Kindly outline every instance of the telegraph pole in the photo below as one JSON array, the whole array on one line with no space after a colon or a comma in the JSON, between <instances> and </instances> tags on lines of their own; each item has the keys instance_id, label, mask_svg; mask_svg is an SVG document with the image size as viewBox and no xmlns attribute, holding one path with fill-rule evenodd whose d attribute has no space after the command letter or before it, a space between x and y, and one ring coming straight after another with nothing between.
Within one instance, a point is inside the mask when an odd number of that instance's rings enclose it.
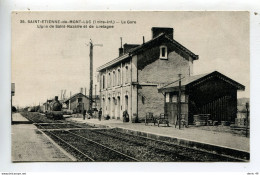
<instances>
[{"instance_id":1,"label":"telegraph pole","mask_svg":"<svg viewBox=\"0 0 260 175\"><path fill-rule=\"evenodd\" d=\"M93 92L92 94L93 86L93 47L96 46L104 46L100 44L98 44L94 45L92 42L91 38L90 40L90 44L89 42L90 50L90 55L89 53L90 61L90 85L89 89L90 87L89 94L89 112L91 113L89 113L92 118L92 103L93 99L92 96Z\"/></svg>"},{"instance_id":2,"label":"telegraph pole","mask_svg":"<svg viewBox=\"0 0 260 175\"><path fill-rule=\"evenodd\" d=\"M92 118L92 94L93 78L93 44L91 40L90 43L90 56L89 54L90 58L90 83L89 98L89 109L90 115Z\"/></svg>"}]
</instances>

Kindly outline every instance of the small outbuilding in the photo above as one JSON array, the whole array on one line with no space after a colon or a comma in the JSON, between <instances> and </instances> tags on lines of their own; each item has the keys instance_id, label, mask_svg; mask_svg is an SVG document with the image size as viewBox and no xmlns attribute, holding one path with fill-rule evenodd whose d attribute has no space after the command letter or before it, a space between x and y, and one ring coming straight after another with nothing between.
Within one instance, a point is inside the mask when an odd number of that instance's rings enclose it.
<instances>
[{"instance_id":1,"label":"small outbuilding","mask_svg":"<svg viewBox=\"0 0 260 175\"><path fill-rule=\"evenodd\" d=\"M179 86L179 80L162 87L157 90L164 94L165 99L164 112L168 115L170 123L174 124L176 120L178 112L178 99L179 89L181 89L181 96L180 100L181 106L181 114L186 116L189 124L192 124L194 120L194 115L204 114L208 114L211 120L220 122L223 121L235 122L235 120L237 113L237 90L245 90L245 86L218 72L216 71L210 73L192 76L181 77L181 86Z\"/></svg>"},{"instance_id":2,"label":"small outbuilding","mask_svg":"<svg viewBox=\"0 0 260 175\"><path fill-rule=\"evenodd\" d=\"M89 97L85 95L82 93L76 93L68 99L64 101L64 102L69 110L73 110L73 111L78 113L82 113L84 109L85 110L88 111L89 109ZM93 99L92 104L93 102L93 109L94 107L98 108L100 107L99 96L95 95L91 98Z\"/></svg>"},{"instance_id":3,"label":"small outbuilding","mask_svg":"<svg viewBox=\"0 0 260 175\"><path fill-rule=\"evenodd\" d=\"M67 106L69 110L73 110L74 112L81 113L85 110L88 110L89 108L89 98L85 95L81 93L77 93L75 94L68 99L63 102L66 103Z\"/></svg>"}]
</instances>

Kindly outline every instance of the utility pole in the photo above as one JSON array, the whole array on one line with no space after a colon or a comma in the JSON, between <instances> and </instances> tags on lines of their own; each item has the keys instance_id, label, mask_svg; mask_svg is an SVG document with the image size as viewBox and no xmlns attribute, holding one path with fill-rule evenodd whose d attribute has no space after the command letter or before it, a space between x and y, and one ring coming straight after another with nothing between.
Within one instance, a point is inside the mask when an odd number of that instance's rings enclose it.
<instances>
[{"instance_id":1,"label":"utility pole","mask_svg":"<svg viewBox=\"0 0 260 175\"><path fill-rule=\"evenodd\" d=\"M181 129L181 74L177 74L179 75L179 86L178 101L178 110L179 124L179 129Z\"/></svg>"},{"instance_id":2,"label":"utility pole","mask_svg":"<svg viewBox=\"0 0 260 175\"><path fill-rule=\"evenodd\" d=\"M93 44L91 40L90 42L90 83L89 98L89 109L90 115L92 118L92 94L93 78Z\"/></svg>"},{"instance_id":3,"label":"utility pole","mask_svg":"<svg viewBox=\"0 0 260 175\"><path fill-rule=\"evenodd\" d=\"M92 118L92 104L93 98L92 98L93 82L93 47L96 46L104 46L101 44L97 44L95 45L93 44L91 38L90 40L90 44L89 42L90 50L90 55L89 53L90 59L90 85L89 89L90 87L89 94L89 112L91 113L89 113Z\"/></svg>"}]
</instances>

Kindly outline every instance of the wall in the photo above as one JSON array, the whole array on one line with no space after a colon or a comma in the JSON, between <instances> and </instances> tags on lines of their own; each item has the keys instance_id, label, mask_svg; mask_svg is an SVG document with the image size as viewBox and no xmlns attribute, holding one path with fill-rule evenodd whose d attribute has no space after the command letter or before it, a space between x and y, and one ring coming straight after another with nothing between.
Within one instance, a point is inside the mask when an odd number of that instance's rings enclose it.
<instances>
[{"instance_id":1,"label":"wall","mask_svg":"<svg viewBox=\"0 0 260 175\"><path fill-rule=\"evenodd\" d=\"M102 81L98 81L101 85L100 92L100 105L102 109L102 114L104 118L108 115L113 119L118 119L123 120L123 110L127 110L131 119L133 113L132 110L132 95L131 78L133 78L131 74L131 70L133 69L137 69L136 66L137 61L136 62L132 64L131 60L127 59L122 62L107 69L99 73L99 77L105 76L105 88L102 88ZM112 77L111 82L112 83L108 83L109 79L108 78L108 74L110 73L112 76L114 71L116 71L116 75L117 79L115 84L113 84L113 76ZM126 105L126 95L128 98L128 105ZM118 69L120 69L120 76L118 76ZM126 65L128 68L127 75L126 73ZM137 79L137 74L135 75L136 79ZM138 60L136 56L135 60ZM107 85L112 84L109 86ZM120 77L120 82L119 80Z\"/></svg>"},{"instance_id":2,"label":"wall","mask_svg":"<svg viewBox=\"0 0 260 175\"><path fill-rule=\"evenodd\" d=\"M164 113L164 98L163 94L159 93L158 94L157 86L140 86L138 89L138 117L140 121L143 121L145 119L146 113L151 112L152 112L154 116L158 116L161 114L159 113Z\"/></svg>"},{"instance_id":3,"label":"wall","mask_svg":"<svg viewBox=\"0 0 260 175\"><path fill-rule=\"evenodd\" d=\"M104 70L99 74L102 80L102 75L106 76L105 88L103 89L101 84L100 95L102 111L103 116L109 115L112 118L122 119L123 112L126 108L125 96L128 95L128 105L127 110L131 119L133 116L133 114L137 114L139 119L144 119L146 112L152 112L156 115L159 115L164 112L164 96L158 92L156 85L160 83L169 83L178 79L178 75L180 72L184 75L188 76L192 70L193 63L189 56L182 52L176 48L174 48L173 44L165 43L158 44L158 45L141 53L141 54L135 55L130 59L131 60L127 59L118 64ZM121 85L107 87L108 81L108 73L110 72L111 76L113 75L113 71L120 69L121 75ZM160 53L160 48L161 44L167 46L168 58L167 60L163 60L159 59ZM145 82L145 83L149 82L155 84L155 86L144 86L141 84ZM146 103L143 103L142 96L146 96ZM126 64L128 67L128 73L126 76ZM142 85L132 85L132 83L138 83ZM120 104L117 103L119 97L120 99ZM110 97L110 103L108 102ZM101 83L103 81L98 81ZM113 81L112 79L111 85Z\"/></svg>"},{"instance_id":4,"label":"wall","mask_svg":"<svg viewBox=\"0 0 260 175\"><path fill-rule=\"evenodd\" d=\"M181 71L181 74L185 76L189 75L191 69L192 72L192 65L193 67L192 59L189 58L187 59L183 57L179 54L173 49L169 47L171 46L167 46L168 50L168 58L167 60L161 59L159 59L160 54L160 50L159 46L151 49L139 55L138 56L138 81L139 83L146 82L154 82L159 83L172 82L178 79L178 75Z\"/></svg>"},{"instance_id":5,"label":"wall","mask_svg":"<svg viewBox=\"0 0 260 175\"><path fill-rule=\"evenodd\" d=\"M123 111L126 110L128 111L129 115L131 115L131 99L132 101L131 94L131 86L129 85L122 85L124 86L114 87L110 89L104 90L103 89L100 93L101 105L102 109L102 113L103 117L104 117L108 115L112 118L117 119L123 120ZM125 101L125 96L128 96L128 106L126 106ZM110 104L109 101L109 97L110 99Z\"/></svg>"},{"instance_id":6,"label":"wall","mask_svg":"<svg viewBox=\"0 0 260 175\"><path fill-rule=\"evenodd\" d=\"M156 85L160 83L169 83L174 81L178 79L178 74L180 73L184 76L188 76L192 73L193 69L193 62L191 58L183 53L180 55L180 51L171 45L165 43L161 45L167 46L168 58L167 60L163 59L159 59L160 53L160 45L148 50L143 53L138 55L138 80L139 84L141 84L138 90L138 116L140 120L144 119L147 112L151 112L159 117L160 113L164 113L164 98L163 94L159 93ZM188 104L183 104L182 112L187 113L188 108ZM143 86L142 83L146 83L148 82L153 84L156 86ZM141 96L145 96L145 101L144 103Z\"/></svg>"},{"instance_id":7,"label":"wall","mask_svg":"<svg viewBox=\"0 0 260 175\"><path fill-rule=\"evenodd\" d=\"M78 98L82 98L82 102L84 103L84 108L87 112L89 108L89 99L84 96L85 95L80 94L76 96L71 99L71 110L76 109L78 105ZM67 105L69 105L68 103Z\"/></svg>"}]
</instances>

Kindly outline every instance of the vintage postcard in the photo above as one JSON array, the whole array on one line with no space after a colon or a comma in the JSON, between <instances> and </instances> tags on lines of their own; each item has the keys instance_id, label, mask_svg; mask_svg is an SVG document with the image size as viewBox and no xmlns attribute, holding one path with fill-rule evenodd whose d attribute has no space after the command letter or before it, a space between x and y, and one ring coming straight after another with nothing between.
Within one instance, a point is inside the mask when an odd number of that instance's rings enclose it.
<instances>
[{"instance_id":1,"label":"vintage postcard","mask_svg":"<svg viewBox=\"0 0 260 175\"><path fill-rule=\"evenodd\" d=\"M75 12L13 11L12 17L12 162L19 162L146 162L250 162L250 59L249 48L249 12L243 11L136 11L89 11Z\"/></svg>"}]
</instances>

